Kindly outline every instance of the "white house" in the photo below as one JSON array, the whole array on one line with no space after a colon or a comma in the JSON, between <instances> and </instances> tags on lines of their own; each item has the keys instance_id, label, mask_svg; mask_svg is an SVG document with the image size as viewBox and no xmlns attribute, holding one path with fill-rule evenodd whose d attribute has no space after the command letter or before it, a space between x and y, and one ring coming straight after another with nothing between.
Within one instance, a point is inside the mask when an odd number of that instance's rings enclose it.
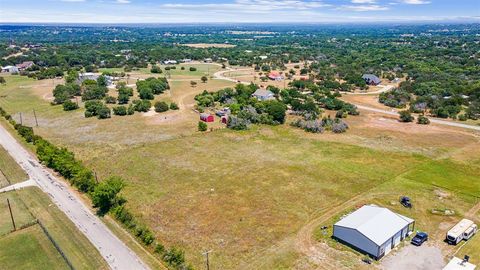
<instances>
[{"instance_id":1,"label":"white house","mask_svg":"<svg viewBox=\"0 0 480 270\"><path fill-rule=\"evenodd\" d=\"M251 95L256 98L258 99L256 100L263 101L271 100L275 99L274 93L268 90L264 89L258 89Z\"/></svg>"},{"instance_id":2,"label":"white house","mask_svg":"<svg viewBox=\"0 0 480 270\"><path fill-rule=\"evenodd\" d=\"M174 65L178 63L176 60L165 60L164 62L163 60L163 64L168 65L172 65L173 64Z\"/></svg>"},{"instance_id":3,"label":"white house","mask_svg":"<svg viewBox=\"0 0 480 270\"><path fill-rule=\"evenodd\" d=\"M18 73L19 71L18 67L9 65L10 66L6 66L1 68L1 72L10 73Z\"/></svg>"},{"instance_id":4,"label":"white house","mask_svg":"<svg viewBox=\"0 0 480 270\"><path fill-rule=\"evenodd\" d=\"M365 205L343 218L333 226L333 237L350 246L362 252L370 255L377 260L381 258L387 254L405 238L414 228L414 220L393 212L389 209L373 205Z\"/></svg>"}]
</instances>

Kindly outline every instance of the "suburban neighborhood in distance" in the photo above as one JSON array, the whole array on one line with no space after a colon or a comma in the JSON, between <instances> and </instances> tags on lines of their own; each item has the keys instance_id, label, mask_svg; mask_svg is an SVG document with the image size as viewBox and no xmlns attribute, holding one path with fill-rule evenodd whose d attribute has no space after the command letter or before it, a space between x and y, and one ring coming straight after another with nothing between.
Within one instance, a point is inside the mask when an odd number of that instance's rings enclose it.
<instances>
[{"instance_id":1,"label":"suburban neighborhood in distance","mask_svg":"<svg viewBox=\"0 0 480 270\"><path fill-rule=\"evenodd\" d=\"M161 269L182 270L205 269L293 269L480 270L480 237L477 232L480 219L480 3L473 0L284 0L269 2L261 0L182 0L178 1L114 0L2 0L0 12L0 269L115 269L124 270Z\"/></svg>"}]
</instances>

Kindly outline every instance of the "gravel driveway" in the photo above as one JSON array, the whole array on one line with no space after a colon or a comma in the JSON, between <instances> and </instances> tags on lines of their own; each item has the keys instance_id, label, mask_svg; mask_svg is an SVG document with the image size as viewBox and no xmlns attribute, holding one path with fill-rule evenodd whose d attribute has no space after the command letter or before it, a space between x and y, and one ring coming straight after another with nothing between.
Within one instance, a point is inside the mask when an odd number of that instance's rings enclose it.
<instances>
[{"instance_id":1,"label":"gravel driveway","mask_svg":"<svg viewBox=\"0 0 480 270\"><path fill-rule=\"evenodd\" d=\"M384 258L381 263L381 269L396 270L437 270L442 269L445 265L444 259L440 249L427 243L420 247L408 245L400 249L399 251L391 253Z\"/></svg>"}]
</instances>

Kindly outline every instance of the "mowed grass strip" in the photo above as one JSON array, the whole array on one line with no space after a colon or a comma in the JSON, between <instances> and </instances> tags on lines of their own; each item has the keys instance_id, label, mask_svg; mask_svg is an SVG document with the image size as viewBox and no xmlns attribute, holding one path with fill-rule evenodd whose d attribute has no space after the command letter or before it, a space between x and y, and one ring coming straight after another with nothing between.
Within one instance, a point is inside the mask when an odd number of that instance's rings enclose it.
<instances>
[{"instance_id":1,"label":"mowed grass strip","mask_svg":"<svg viewBox=\"0 0 480 270\"><path fill-rule=\"evenodd\" d=\"M96 248L90 242L75 226L68 218L68 217L55 206L48 196L37 187L31 187L17 191L18 195L25 203L25 204L35 217L39 219L59 246L66 256L76 269L110 269Z\"/></svg>"},{"instance_id":2,"label":"mowed grass strip","mask_svg":"<svg viewBox=\"0 0 480 270\"><path fill-rule=\"evenodd\" d=\"M14 232L6 236L0 237L0 269L34 270L35 269L41 270L46 269L69 269L67 264L41 229L39 225L35 225L22 230Z\"/></svg>"},{"instance_id":3,"label":"mowed grass strip","mask_svg":"<svg viewBox=\"0 0 480 270\"><path fill-rule=\"evenodd\" d=\"M400 174L423 161L423 157L406 154L387 153L344 144L325 142L299 137L285 127L255 127L252 131L236 132L227 130L181 138L160 143L131 148L126 152L94 159L88 162L100 171L114 172L130 179L125 192L130 207L154 229L163 242L172 245L179 245L187 250L187 257L199 267L203 261L200 251L207 248L218 250L212 256L218 267L230 269L243 262L250 260L253 256L295 232L320 210L364 192Z\"/></svg>"},{"instance_id":4,"label":"mowed grass strip","mask_svg":"<svg viewBox=\"0 0 480 270\"><path fill-rule=\"evenodd\" d=\"M28 177L26 174L17 164L4 148L0 146L0 188L12 184L24 181L28 179Z\"/></svg>"},{"instance_id":5,"label":"mowed grass strip","mask_svg":"<svg viewBox=\"0 0 480 270\"><path fill-rule=\"evenodd\" d=\"M28 209L22 201L15 192L9 192L5 193L0 193L0 235L4 235L9 233L9 232L13 231L13 226L8 206L7 199L9 200L15 222L17 229L29 224L35 220L35 219L30 213Z\"/></svg>"}]
</instances>

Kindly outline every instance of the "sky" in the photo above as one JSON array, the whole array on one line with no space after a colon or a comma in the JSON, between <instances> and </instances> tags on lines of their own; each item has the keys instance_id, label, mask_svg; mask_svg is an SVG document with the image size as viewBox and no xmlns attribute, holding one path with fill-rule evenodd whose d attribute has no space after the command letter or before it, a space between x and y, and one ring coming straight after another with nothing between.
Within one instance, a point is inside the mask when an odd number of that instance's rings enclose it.
<instances>
[{"instance_id":1,"label":"sky","mask_svg":"<svg viewBox=\"0 0 480 270\"><path fill-rule=\"evenodd\" d=\"M189 0L0 0L0 22L8 22L21 23L30 22L49 23L246 23L250 22L263 23L330 23L343 22L352 23L437 21L441 22L458 21L471 21L480 22L480 0L277 0L199 0L195 1Z\"/></svg>"}]
</instances>

